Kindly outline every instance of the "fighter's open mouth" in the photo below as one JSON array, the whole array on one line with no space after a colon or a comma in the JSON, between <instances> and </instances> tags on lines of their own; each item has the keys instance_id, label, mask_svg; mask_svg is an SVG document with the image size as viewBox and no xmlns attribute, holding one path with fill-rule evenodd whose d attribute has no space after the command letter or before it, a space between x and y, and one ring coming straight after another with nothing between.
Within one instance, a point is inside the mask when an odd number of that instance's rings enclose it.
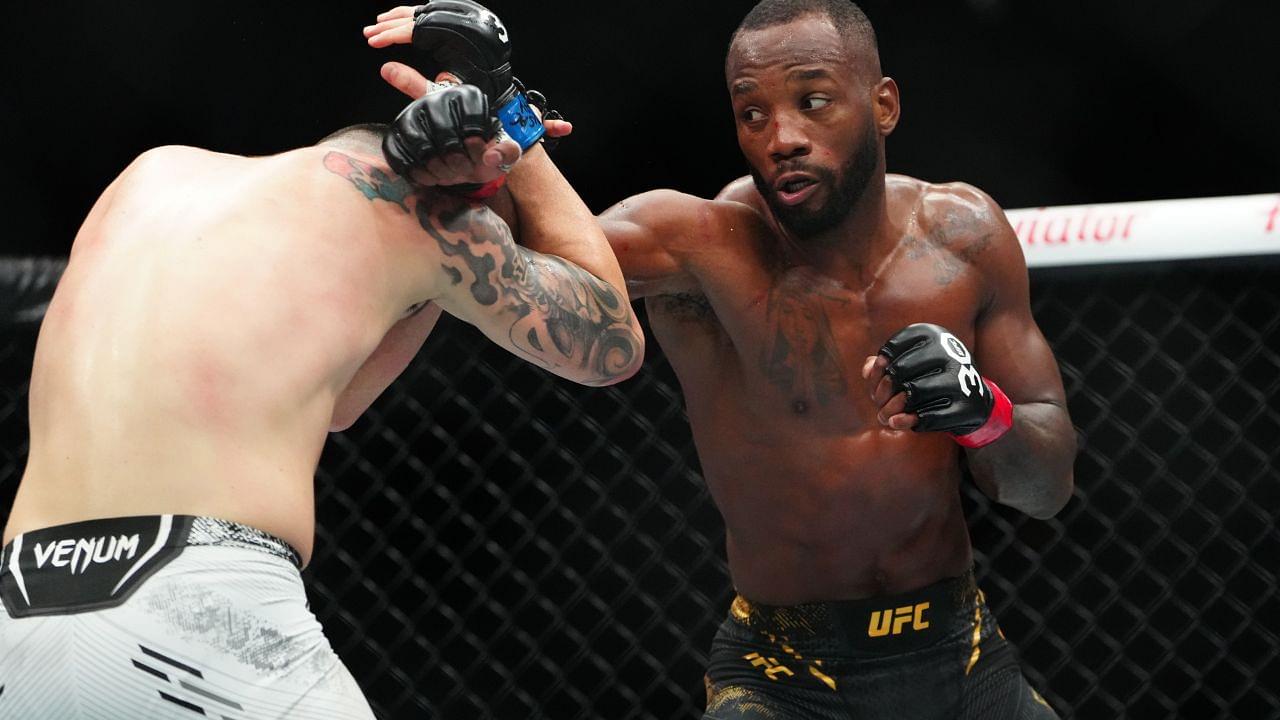
<instances>
[{"instance_id":1,"label":"fighter's open mouth","mask_svg":"<svg viewBox=\"0 0 1280 720\"><path fill-rule=\"evenodd\" d=\"M779 187L782 192L791 194L796 193L809 186L816 184L818 182L810 178L796 178L782 183Z\"/></svg>"},{"instance_id":2,"label":"fighter's open mouth","mask_svg":"<svg viewBox=\"0 0 1280 720\"><path fill-rule=\"evenodd\" d=\"M799 174L792 174L781 177L775 186L778 198L783 205L790 206L798 205L804 202L815 192L819 184L818 180L810 176Z\"/></svg>"}]
</instances>

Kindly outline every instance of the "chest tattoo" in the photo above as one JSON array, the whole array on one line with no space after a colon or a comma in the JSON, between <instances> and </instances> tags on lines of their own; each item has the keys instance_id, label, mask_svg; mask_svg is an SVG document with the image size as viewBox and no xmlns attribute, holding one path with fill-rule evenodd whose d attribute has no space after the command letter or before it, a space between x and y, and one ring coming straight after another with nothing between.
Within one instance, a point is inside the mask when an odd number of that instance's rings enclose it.
<instances>
[{"instance_id":1,"label":"chest tattoo","mask_svg":"<svg viewBox=\"0 0 1280 720\"><path fill-rule=\"evenodd\" d=\"M819 287L787 279L780 282L770 290L767 304L766 341L759 357L760 368L772 384L793 397L792 408L796 413L804 413L814 403L823 406L846 395L848 384L828 314L828 308L848 307L849 301Z\"/></svg>"}]
</instances>

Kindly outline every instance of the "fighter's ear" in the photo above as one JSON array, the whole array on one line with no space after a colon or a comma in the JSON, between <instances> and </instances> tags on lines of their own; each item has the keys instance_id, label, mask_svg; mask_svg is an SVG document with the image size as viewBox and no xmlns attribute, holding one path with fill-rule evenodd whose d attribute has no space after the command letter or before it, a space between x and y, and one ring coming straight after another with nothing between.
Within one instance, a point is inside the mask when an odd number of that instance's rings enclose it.
<instances>
[{"instance_id":1,"label":"fighter's ear","mask_svg":"<svg viewBox=\"0 0 1280 720\"><path fill-rule=\"evenodd\" d=\"M898 87L893 79L888 77L882 77L872 88L872 99L877 125L882 136L888 136L895 129L900 117L900 99Z\"/></svg>"}]
</instances>

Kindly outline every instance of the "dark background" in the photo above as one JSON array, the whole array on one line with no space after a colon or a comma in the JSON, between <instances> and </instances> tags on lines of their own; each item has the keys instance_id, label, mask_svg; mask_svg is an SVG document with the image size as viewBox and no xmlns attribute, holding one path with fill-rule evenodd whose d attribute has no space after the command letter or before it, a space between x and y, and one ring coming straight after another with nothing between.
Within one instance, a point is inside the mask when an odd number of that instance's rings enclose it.
<instances>
[{"instance_id":1,"label":"dark background","mask_svg":"<svg viewBox=\"0 0 1280 720\"><path fill-rule=\"evenodd\" d=\"M904 119L889 144L889 169L935 181L964 180L985 189L1006 207L1268 192L1280 189L1280 3L1214 0L1057 2L993 0L910 2L879 0L863 4L880 34L885 69L902 87ZM345 124L393 118L404 101L378 78L378 66L390 55L365 47L359 30L385 6L377 2L284 3L250 2L165 3L160 2L8 2L0 28L0 205L6 220L4 251L63 253L96 195L135 155L150 147L178 142L232 153L267 154L306 144ZM709 195L745 170L737 151L721 69L728 36L753 2L678 0L588 2L494 2L513 35L516 71L530 86L543 88L577 125L577 136L558 153L559 162L593 208L599 210L631 194L660 186Z\"/></svg>"},{"instance_id":2,"label":"dark background","mask_svg":"<svg viewBox=\"0 0 1280 720\"><path fill-rule=\"evenodd\" d=\"M730 597L720 520L702 485L674 377L653 343L643 372L618 388L587 390L550 378L446 319L409 370L350 431L331 437L317 476L317 550L307 576L312 608L382 718L682 720L699 716L707 646ZM1280 718L1280 616L1276 560L1280 555L1280 262L1256 259L1033 272L1033 309L1058 358L1082 442L1073 500L1052 522L1033 521L964 488L980 581L1031 681L1066 718ZM1275 2L867 2L880 31L885 66L904 91L904 120L889 145L889 169L939 181L959 179L979 185L1007 207L1280 191L1280 73ZM6 253L63 254L94 197L138 152L161 143L185 143L227 152L268 153L306 144L345 124L392 118L404 101L376 77L384 54L365 48L358 29L383 7L359 1L332 5L212 3L184 5L132 3L25 3L8 9L0 27L0 194ZM709 195L744 170L734 142L720 65L729 34L751 2L493 3L514 35L518 74L550 95L579 128L556 158L595 209L659 185ZM26 462L26 392L36 325L28 319L0 334L0 523ZM0 292L48 292L39 266L6 262L15 276Z\"/></svg>"}]
</instances>

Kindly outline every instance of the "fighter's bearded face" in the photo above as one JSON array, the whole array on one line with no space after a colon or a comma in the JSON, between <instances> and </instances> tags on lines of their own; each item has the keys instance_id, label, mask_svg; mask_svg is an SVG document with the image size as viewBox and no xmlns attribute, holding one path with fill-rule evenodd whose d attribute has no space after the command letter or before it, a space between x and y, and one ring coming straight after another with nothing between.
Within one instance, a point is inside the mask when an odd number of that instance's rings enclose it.
<instances>
[{"instance_id":1,"label":"fighter's bearded face","mask_svg":"<svg viewBox=\"0 0 1280 720\"><path fill-rule=\"evenodd\" d=\"M858 54L875 50L852 48L824 15L810 15L785 24L742 32L732 44L725 68L734 111L738 139L757 187L779 221L800 238L813 236L839 224L848 214L878 171L882 173L882 140L889 130L875 101L879 82L878 64Z\"/></svg>"}]
</instances>

